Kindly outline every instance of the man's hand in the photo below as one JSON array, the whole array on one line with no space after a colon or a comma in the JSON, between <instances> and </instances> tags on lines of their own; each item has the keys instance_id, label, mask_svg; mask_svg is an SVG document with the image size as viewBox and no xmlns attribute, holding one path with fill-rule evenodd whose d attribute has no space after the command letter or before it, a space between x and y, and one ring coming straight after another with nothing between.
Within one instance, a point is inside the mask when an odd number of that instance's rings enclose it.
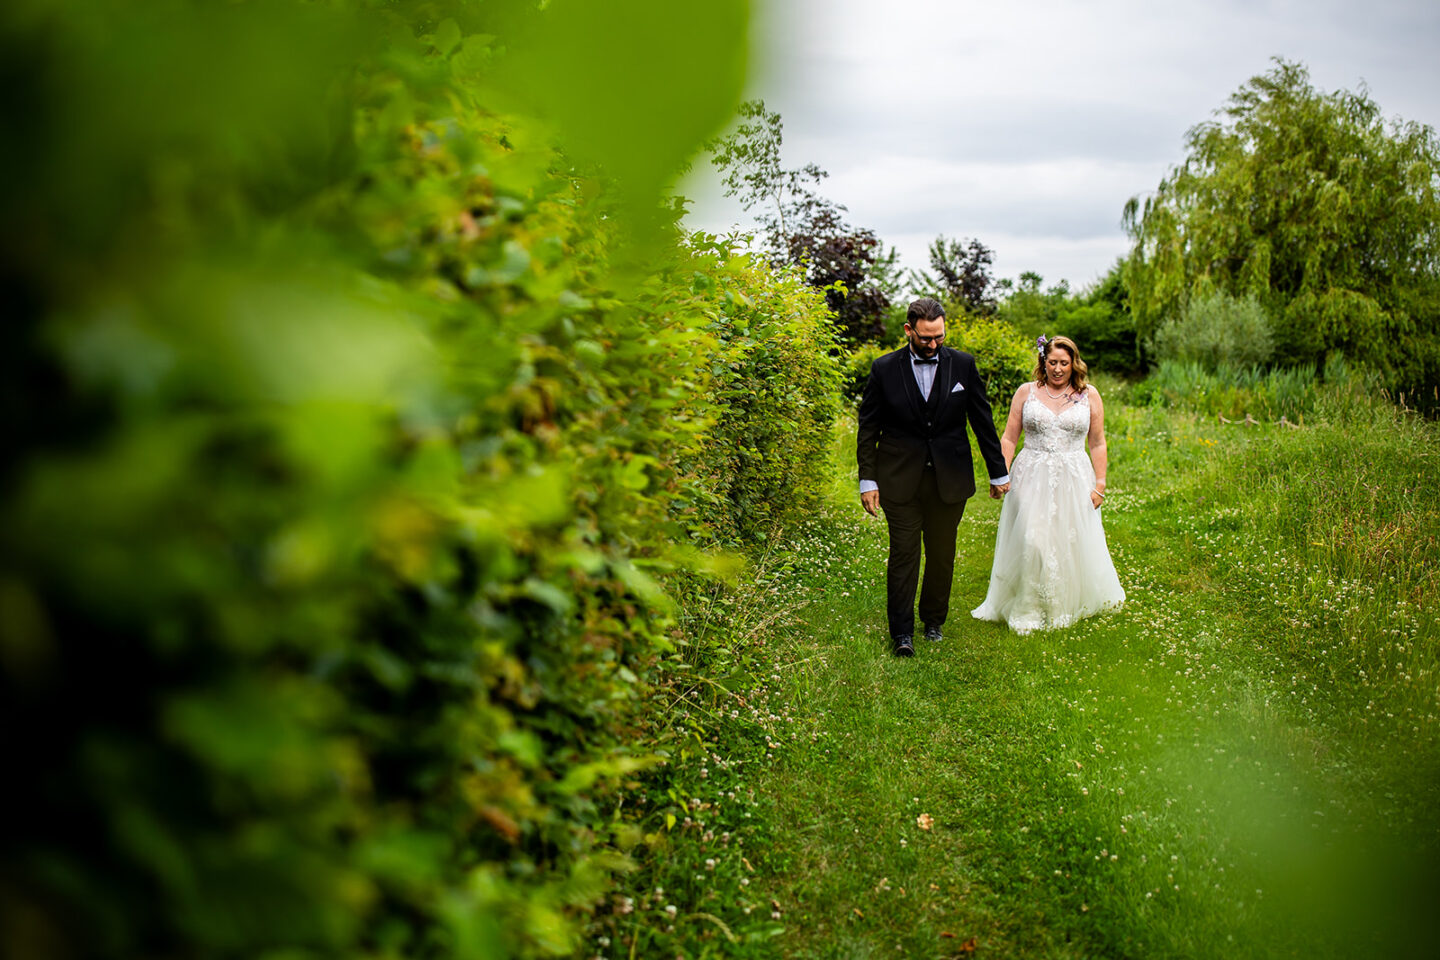
<instances>
[{"instance_id":1,"label":"man's hand","mask_svg":"<svg viewBox=\"0 0 1440 960\"><path fill-rule=\"evenodd\" d=\"M872 490L861 493L860 497L862 506L871 516L876 516L879 504L879 490Z\"/></svg>"},{"instance_id":2,"label":"man's hand","mask_svg":"<svg viewBox=\"0 0 1440 960\"><path fill-rule=\"evenodd\" d=\"M1005 494L1010 490L1010 482L1002 484L990 484L990 495L992 499L1002 499Z\"/></svg>"}]
</instances>

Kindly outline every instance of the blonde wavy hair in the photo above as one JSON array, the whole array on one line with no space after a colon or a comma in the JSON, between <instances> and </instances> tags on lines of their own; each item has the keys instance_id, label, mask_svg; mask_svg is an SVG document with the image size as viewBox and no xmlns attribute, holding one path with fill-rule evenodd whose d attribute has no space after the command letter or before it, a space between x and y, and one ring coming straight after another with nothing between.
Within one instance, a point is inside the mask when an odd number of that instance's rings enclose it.
<instances>
[{"instance_id":1,"label":"blonde wavy hair","mask_svg":"<svg viewBox=\"0 0 1440 960\"><path fill-rule=\"evenodd\" d=\"M1045 361L1052 350L1057 347L1065 349L1072 359L1070 388L1074 392L1079 393L1085 390L1088 372L1088 368L1081 358L1077 347L1073 340L1064 336L1056 336L1048 339L1042 350L1037 352L1037 360L1034 372L1034 379L1037 384L1044 384L1046 380L1045 371Z\"/></svg>"}]
</instances>

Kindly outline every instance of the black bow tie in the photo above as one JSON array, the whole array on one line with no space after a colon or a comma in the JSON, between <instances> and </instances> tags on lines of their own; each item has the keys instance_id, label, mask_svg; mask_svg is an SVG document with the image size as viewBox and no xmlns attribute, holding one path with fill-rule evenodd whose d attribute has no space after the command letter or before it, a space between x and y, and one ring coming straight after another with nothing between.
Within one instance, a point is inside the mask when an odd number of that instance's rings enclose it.
<instances>
[{"instance_id":1,"label":"black bow tie","mask_svg":"<svg viewBox=\"0 0 1440 960\"><path fill-rule=\"evenodd\" d=\"M925 358L917 356L912 357L914 363L919 364L938 364L938 356L935 357Z\"/></svg>"}]
</instances>

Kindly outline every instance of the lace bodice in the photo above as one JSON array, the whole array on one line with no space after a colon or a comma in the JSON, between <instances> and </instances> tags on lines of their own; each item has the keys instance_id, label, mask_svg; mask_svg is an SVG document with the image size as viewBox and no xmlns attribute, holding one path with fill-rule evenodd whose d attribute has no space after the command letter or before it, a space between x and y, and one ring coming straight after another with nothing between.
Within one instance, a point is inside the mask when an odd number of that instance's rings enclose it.
<instances>
[{"instance_id":1,"label":"lace bodice","mask_svg":"<svg viewBox=\"0 0 1440 960\"><path fill-rule=\"evenodd\" d=\"M1029 395L1024 404L1022 414L1024 437L1024 449L1039 453L1083 453L1090 424L1090 410L1087 390L1077 402L1070 402L1057 413L1051 410L1037 394L1035 386L1031 383Z\"/></svg>"}]
</instances>

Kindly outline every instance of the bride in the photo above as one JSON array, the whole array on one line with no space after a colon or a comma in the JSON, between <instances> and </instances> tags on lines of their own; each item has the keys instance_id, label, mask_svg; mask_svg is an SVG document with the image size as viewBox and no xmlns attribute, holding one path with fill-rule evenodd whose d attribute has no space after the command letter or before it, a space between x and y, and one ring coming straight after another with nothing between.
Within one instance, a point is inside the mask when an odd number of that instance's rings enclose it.
<instances>
[{"instance_id":1,"label":"bride","mask_svg":"<svg viewBox=\"0 0 1440 960\"><path fill-rule=\"evenodd\" d=\"M1048 340L1042 336L1037 340L1038 356L1034 382L1021 385L1013 399L1000 447L1010 468L1011 487L1001 510L990 582L985 601L971 613L977 619L1005 622L1017 633L1067 626L1084 617L1121 605L1125 597L1108 552L1099 510L1105 498L1106 449L1101 398L1095 388L1086 384L1087 369L1073 341L1061 335ZM1022 431L1027 442L1019 454L1015 453Z\"/></svg>"}]
</instances>

